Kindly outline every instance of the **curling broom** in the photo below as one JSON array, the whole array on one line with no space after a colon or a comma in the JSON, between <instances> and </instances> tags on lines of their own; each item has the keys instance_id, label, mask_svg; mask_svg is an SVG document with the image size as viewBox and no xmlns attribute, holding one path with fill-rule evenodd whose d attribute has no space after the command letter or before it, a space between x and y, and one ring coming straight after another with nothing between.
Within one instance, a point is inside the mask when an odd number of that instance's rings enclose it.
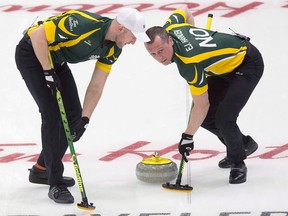
<instances>
[{"instance_id":1,"label":"curling broom","mask_svg":"<svg viewBox=\"0 0 288 216\"><path fill-rule=\"evenodd\" d=\"M82 198L82 202L81 203L77 203L77 207L84 210L94 210L96 206L93 206L93 203L89 203L86 194L84 187L84 186L78 162L73 143L69 126L64 106L61 94L59 89L56 88L56 97L58 104L65 133L68 144L71 154L75 171L78 183L78 184ZM50 52L48 53L51 66L51 68L55 68L54 67Z\"/></svg>"},{"instance_id":2,"label":"curling broom","mask_svg":"<svg viewBox=\"0 0 288 216\"><path fill-rule=\"evenodd\" d=\"M181 185L181 182L184 169L184 165L185 165L183 156L182 156L179 168L178 177L177 175L176 183L174 184L169 183L169 182L162 184L163 189L172 190L183 192L191 192L193 189L193 187L188 185L189 184L183 185ZM212 22L213 14L208 14L207 22L206 27L206 29L210 30ZM193 103L192 106L193 108Z\"/></svg>"}]
</instances>

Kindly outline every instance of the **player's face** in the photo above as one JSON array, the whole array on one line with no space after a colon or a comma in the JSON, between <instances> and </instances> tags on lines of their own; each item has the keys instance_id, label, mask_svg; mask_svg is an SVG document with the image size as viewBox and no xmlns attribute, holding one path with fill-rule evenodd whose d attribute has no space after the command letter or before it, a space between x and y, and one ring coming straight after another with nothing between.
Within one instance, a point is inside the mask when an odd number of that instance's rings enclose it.
<instances>
[{"instance_id":1,"label":"player's face","mask_svg":"<svg viewBox=\"0 0 288 216\"><path fill-rule=\"evenodd\" d=\"M167 65L171 63L171 61L173 54L173 42L171 38L169 36L169 40L168 43L161 40L162 39L158 36L156 36L154 42L151 44L145 43L145 47L152 57L160 63L164 64L162 65Z\"/></svg>"},{"instance_id":2,"label":"player's face","mask_svg":"<svg viewBox=\"0 0 288 216\"><path fill-rule=\"evenodd\" d=\"M123 27L118 36L117 36L115 41L116 43L119 48L123 48L125 45L130 44L135 44L136 40L136 38L133 34L132 32L127 29Z\"/></svg>"}]
</instances>

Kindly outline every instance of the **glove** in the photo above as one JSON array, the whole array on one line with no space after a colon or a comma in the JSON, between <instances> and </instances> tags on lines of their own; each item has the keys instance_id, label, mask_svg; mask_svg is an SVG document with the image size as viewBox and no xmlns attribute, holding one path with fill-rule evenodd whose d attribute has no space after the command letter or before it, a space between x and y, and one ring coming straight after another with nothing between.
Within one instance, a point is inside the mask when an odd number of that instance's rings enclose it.
<instances>
[{"instance_id":1,"label":"glove","mask_svg":"<svg viewBox=\"0 0 288 216\"><path fill-rule=\"evenodd\" d=\"M189 134L182 133L182 137L179 143L178 148L179 152L182 156L186 163L187 162L188 162L187 156L191 155L190 154L190 151L194 149L194 146L193 135L189 135Z\"/></svg>"},{"instance_id":2,"label":"glove","mask_svg":"<svg viewBox=\"0 0 288 216\"><path fill-rule=\"evenodd\" d=\"M76 123L74 128L72 129L74 129L71 134L71 135L73 142L75 142L79 140L85 131L88 126L89 122L89 118L84 116L85 117L83 117L77 122Z\"/></svg>"},{"instance_id":3,"label":"glove","mask_svg":"<svg viewBox=\"0 0 288 216\"><path fill-rule=\"evenodd\" d=\"M56 89L60 90L61 89L61 85L60 80L56 73L54 69L49 69L51 70L44 70L44 73L46 81L47 86L51 91L53 95L56 91Z\"/></svg>"}]
</instances>

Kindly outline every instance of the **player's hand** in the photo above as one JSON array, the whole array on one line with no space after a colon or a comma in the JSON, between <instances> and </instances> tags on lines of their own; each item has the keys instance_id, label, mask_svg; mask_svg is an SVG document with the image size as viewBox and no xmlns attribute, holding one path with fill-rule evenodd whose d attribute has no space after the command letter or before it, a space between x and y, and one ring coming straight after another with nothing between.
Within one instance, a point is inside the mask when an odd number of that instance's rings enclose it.
<instances>
[{"instance_id":1,"label":"player's hand","mask_svg":"<svg viewBox=\"0 0 288 216\"><path fill-rule=\"evenodd\" d=\"M88 126L89 122L89 118L84 116L85 117L80 118L73 128L73 132L72 130L71 134L73 142L75 142L79 140L85 131Z\"/></svg>"},{"instance_id":2,"label":"player's hand","mask_svg":"<svg viewBox=\"0 0 288 216\"><path fill-rule=\"evenodd\" d=\"M189 134L182 133L182 137L179 143L178 148L179 152L182 156L186 163L187 162L188 162L187 156L189 156L192 149L193 151L194 147L193 135L189 135Z\"/></svg>"},{"instance_id":3,"label":"player's hand","mask_svg":"<svg viewBox=\"0 0 288 216\"><path fill-rule=\"evenodd\" d=\"M60 90L61 88L61 84L59 78L56 73L54 69L49 69L51 70L44 70L44 73L46 81L47 86L51 91L53 95L56 91L56 89Z\"/></svg>"}]
</instances>

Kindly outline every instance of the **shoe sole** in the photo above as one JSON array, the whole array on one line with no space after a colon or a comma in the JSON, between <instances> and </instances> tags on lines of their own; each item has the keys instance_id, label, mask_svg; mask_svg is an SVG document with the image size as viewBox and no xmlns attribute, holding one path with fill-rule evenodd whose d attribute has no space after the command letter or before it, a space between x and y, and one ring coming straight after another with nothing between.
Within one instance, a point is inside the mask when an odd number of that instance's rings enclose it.
<instances>
[{"instance_id":1,"label":"shoe sole","mask_svg":"<svg viewBox=\"0 0 288 216\"><path fill-rule=\"evenodd\" d=\"M229 180L229 183L232 184L241 184L246 182L248 180L246 178L240 181L233 181Z\"/></svg>"},{"instance_id":2,"label":"shoe sole","mask_svg":"<svg viewBox=\"0 0 288 216\"><path fill-rule=\"evenodd\" d=\"M47 179L45 178L40 178L30 173L29 178L29 182L36 184L42 184L49 185ZM75 185L75 180L71 178L63 176L63 180L66 187L71 187Z\"/></svg>"},{"instance_id":3,"label":"shoe sole","mask_svg":"<svg viewBox=\"0 0 288 216\"><path fill-rule=\"evenodd\" d=\"M70 204L74 203L74 199L72 200L65 201L63 200L53 199L55 198L48 193L48 197L54 201L54 202L62 204Z\"/></svg>"}]
</instances>

